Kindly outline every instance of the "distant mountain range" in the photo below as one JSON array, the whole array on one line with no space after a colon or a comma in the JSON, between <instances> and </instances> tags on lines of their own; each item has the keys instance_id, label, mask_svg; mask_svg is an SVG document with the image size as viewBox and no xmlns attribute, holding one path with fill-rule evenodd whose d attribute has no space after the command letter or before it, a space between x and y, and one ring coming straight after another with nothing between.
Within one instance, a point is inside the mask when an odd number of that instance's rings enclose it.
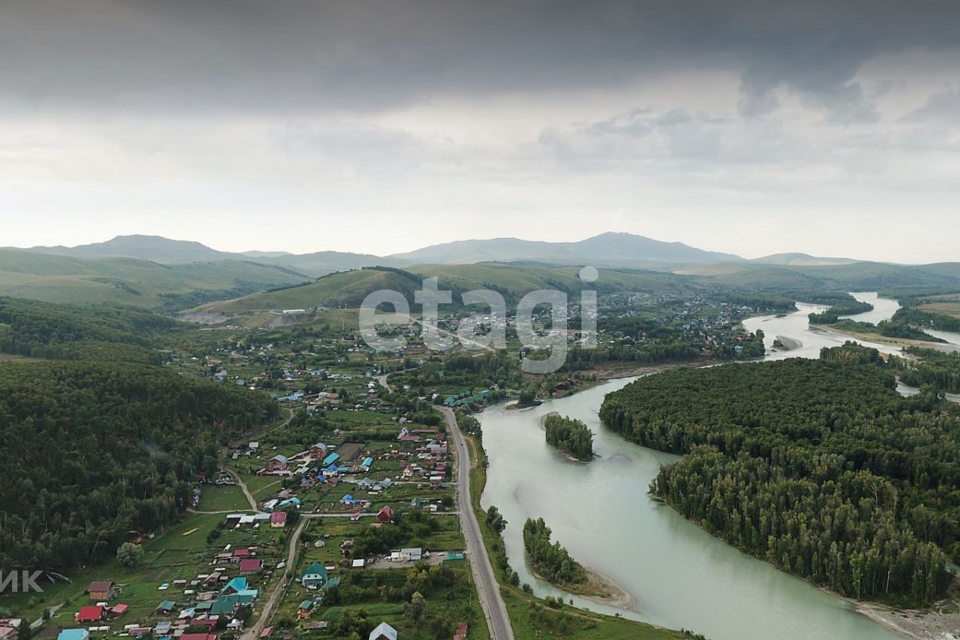
<instances>
[{"instance_id":1,"label":"distant mountain range","mask_svg":"<svg viewBox=\"0 0 960 640\"><path fill-rule=\"evenodd\" d=\"M298 255L285 252L253 251L242 253L221 252L196 242L141 235L119 236L109 241L72 247L37 247L16 250L86 259L126 257L166 264L240 260L287 267L312 276L369 266L387 266L400 267L418 264L467 264L486 262L536 261L560 265L589 264L596 266L638 267L655 268L660 265L682 263L742 262L744 258L729 254L707 251L677 242L664 242L637 235L610 232L576 242L545 242L506 238L460 241L435 245L411 252L386 256L329 251Z\"/></svg>"},{"instance_id":2,"label":"distant mountain range","mask_svg":"<svg viewBox=\"0 0 960 640\"><path fill-rule=\"evenodd\" d=\"M381 256L329 251L298 255L279 251L221 252L199 243L152 236L120 236L109 241L73 247L0 248L0 295L66 302L127 305L169 312L198 308L216 314L318 306L353 306L373 289L393 285L410 289L419 277L438 277L460 292L490 286L516 300L530 290L555 286L573 292L586 285L576 276L583 264L598 267L603 272L595 287L604 292L637 291L656 294L702 286L773 292L825 290L854 291L960 291L960 263L909 266L787 253L750 260L734 255L707 251L680 243L670 243L624 233L606 233L578 242L549 243L508 238L462 241L437 245L404 254Z\"/></svg>"}]
</instances>

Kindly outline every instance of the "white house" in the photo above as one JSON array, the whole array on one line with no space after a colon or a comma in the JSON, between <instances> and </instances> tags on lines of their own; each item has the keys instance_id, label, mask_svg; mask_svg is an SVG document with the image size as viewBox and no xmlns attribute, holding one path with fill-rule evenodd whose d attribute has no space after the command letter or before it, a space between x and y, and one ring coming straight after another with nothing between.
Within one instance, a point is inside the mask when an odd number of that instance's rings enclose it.
<instances>
[{"instance_id":1,"label":"white house","mask_svg":"<svg viewBox=\"0 0 960 640\"><path fill-rule=\"evenodd\" d=\"M394 628L385 622L381 622L369 635L369 640L398 640L398 633Z\"/></svg>"}]
</instances>

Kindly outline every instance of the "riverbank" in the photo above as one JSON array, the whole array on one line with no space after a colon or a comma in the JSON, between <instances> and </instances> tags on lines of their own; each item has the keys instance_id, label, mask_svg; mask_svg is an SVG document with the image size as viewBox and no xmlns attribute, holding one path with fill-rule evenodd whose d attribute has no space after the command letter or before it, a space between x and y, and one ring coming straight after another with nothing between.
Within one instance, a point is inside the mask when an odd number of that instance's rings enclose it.
<instances>
[{"instance_id":1,"label":"riverbank","mask_svg":"<svg viewBox=\"0 0 960 640\"><path fill-rule=\"evenodd\" d=\"M902 338L895 338L884 336L878 333L847 331L841 330L831 325L810 325L811 329L835 336L845 337L862 342L870 342L899 347L919 347L949 353L960 351L957 346L947 343L939 343Z\"/></svg>"},{"instance_id":2,"label":"riverbank","mask_svg":"<svg viewBox=\"0 0 960 640\"><path fill-rule=\"evenodd\" d=\"M900 635L911 640L960 640L960 612L898 610L876 604L864 603L853 603L854 609L875 622Z\"/></svg>"},{"instance_id":3,"label":"riverbank","mask_svg":"<svg viewBox=\"0 0 960 640\"><path fill-rule=\"evenodd\" d=\"M580 585L559 584L550 581L535 571L531 571L536 578L570 594L582 597L602 605L630 611L637 609L638 600L608 576L594 569L587 567L583 567L588 576L587 583Z\"/></svg>"}]
</instances>

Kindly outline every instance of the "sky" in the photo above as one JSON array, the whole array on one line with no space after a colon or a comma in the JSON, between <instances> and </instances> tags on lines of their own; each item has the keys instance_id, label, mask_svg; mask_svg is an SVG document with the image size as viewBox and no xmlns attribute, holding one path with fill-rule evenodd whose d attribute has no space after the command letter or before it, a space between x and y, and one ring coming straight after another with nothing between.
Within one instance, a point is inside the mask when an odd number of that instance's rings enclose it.
<instances>
[{"instance_id":1,"label":"sky","mask_svg":"<svg viewBox=\"0 0 960 640\"><path fill-rule=\"evenodd\" d=\"M136 233L199 241L221 250L350 251L385 255L458 239L504 237L570 242L608 231L629 232L749 257L789 251L911 263L960 260L960 3L950 0L805 1L445 0L0 0L0 246L75 245Z\"/></svg>"}]
</instances>

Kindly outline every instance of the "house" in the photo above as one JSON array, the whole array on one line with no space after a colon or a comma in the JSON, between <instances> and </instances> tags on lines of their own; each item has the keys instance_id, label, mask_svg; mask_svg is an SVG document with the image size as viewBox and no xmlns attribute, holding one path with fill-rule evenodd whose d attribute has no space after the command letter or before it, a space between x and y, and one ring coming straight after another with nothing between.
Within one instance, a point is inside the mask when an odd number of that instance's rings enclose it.
<instances>
[{"instance_id":1,"label":"house","mask_svg":"<svg viewBox=\"0 0 960 640\"><path fill-rule=\"evenodd\" d=\"M247 558L251 556L251 552L250 548L236 548L232 554L232 558L239 560L237 561Z\"/></svg>"},{"instance_id":2,"label":"house","mask_svg":"<svg viewBox=\"0 0 960 640\"><path fill-rule=\"evenodd\" d=\"M278 509L294 508L299 509L302 505L302 500L299 498L294 496L284 500L277 505Z\"/></svg>"},{"instance_id":3,"label":"house","mask_svg":"<svg viewBox=\"0 0 960 640\"><path fill-rule=\"evenodd\" d=\"M269 460L267 464L267 472L274 472L286 470L288 465L288 460L286 456L278 454Z\"/></svg>"},{"instance_id":4,"label":"house","mask_svg":"<svg viewBox=\"0 0 960 640\"><path fill-rule=\"evenodd\" d=\"M385 622L381 622L369 635L369 640L398 640L398 633L394 628Z\"/></svg>"},{"instance_id":5,"label":"house","mask_svg":"<svg viewBox=\"0 0 960 640\"><path fill-rule=\"evenodd\" d=\"M125 604L118 604L106 610L110 618L117 618L125 614L129 606Z\"/></svg>"},{"instance_id":6,"label":"house","mask_svg":"<svg viewBox=\"0 0 960 640\"><path fill-rule=\"evenodd\" d=\"M253 604L258 595L258 591L254 589L247 589L236 593L225 595L221 595L216 600L234 604L235 605L242 605Z\"/></svg>"},{"instance_id":7,"label":"house","mask_svg":"<svg viewBox=\"0 0 960 640\"><path fill-rule=\"evenodd\" d=\"M99 601L106 601L116 598L116 589L115 584L111 581L101 581L99 582L91 582L87 589L87 592L92 600Z\"/></svg>"},{"instance_id":8,"label":"house","mask_svg":"<svg viewBox=\"0 0 960 640\"><path fill-rule=\"evenodd\" d=\"M209 612L209 615L214 616L225 615L232 616L238 604L228 597L220 596L213 604Z\"/></svg>"},{"instance_id":9,"label":"house","mask_svg":"<svg viewBox=\"0 0 960 640\"><path fill-rule=\"evenodd\" d=\"M75 621L79 623L85 623L98 622L104 618L105 614L105 607L97 605L99 606L83 606L77 614L75 614Z\"/></svg>"},{"instance_id":10,"label":"house","mask_svg":"<svg viewBox=\"0 0 960 640\"><path fill-rule=\"evenodd\" d=\"M374 485L374 481L369 478L364 478L357 483L358 488L368 491L372 489Z\"/></svg>"},{"instance_id":11,"label":"house","mask_svg":"<svg viewBox=\"0 0 960 640\"><path fill-rule=\"evenodd\" d=\"M387 522L391 521L394 515L394 510L388 505L381 508L378 513L376 517L378 522Z\"/></svg>"},{"instance_id":12,"label":"house","mask_svg":"<svg viewBox=\"0 0 960 640\"><path fill-rule=\"evenodd\" d=\"M422 560L423 556L422 548L403 548L398 553L398 558L400 561L411 562L418 562Z\"/></svg>"},{"instance_id":13,"label":"house","mask_svg":"<svg viewBox=\"0 0 960 640\"><path fill-rule=\"evenodd\" d=\"M254 558L241 560L239 569L240 575L251 575L259 572L262 568L262 564L261 560Z\"/></svg>"},{"instance_id":14,"label":"house","mask_svg":"<svg viewBox=\"0 0 960 640\"><path fill-rule=\"evenodd\" d=\"M225 585L221 591L221 594L227 595L244 591L248 589L248 580L244 577L236 577L231 580Z\"/></svg>"},{"instance_id":15,"label":"house","mask_svg":"<svg viewBox=\"0 0 960 640\"><path fill-rule=\"evenodd\" d=\"M287 518L287 513L284 511L277 511L270 514L270 526L273 528L281 528L285 527Z\"/></svg>"},{"instance_id":16,"label":"house","mask_svg":"<svg viewBox=\"0 0 960 640\"><path fill-rule=\"evenodd\" d=\"M309 617L313 610L315 605L312 600L304 600L300 605L298 609L298 617L301 619L305 619Z\"/></svg>"},{"instance_id":17,"label":"house","mask_svg":"<svg viewBox=\"0 0 960 640\"><path fill-rule=\"evenodd\" d=\"M323 459L327 454L328 446L322 443L316 443L310 447L309 454L310 458L314 460Z\"/></svg>"},{"instance_id":18,"label":"house","mask_svg":"<svg viewBox=\"0 0 960 640\"><path fill-rule=\"evenodd\" d=\"M368 472L371 468L373 464L373 458L368 456L363 461L360 466L364 471Z\"/></svg>"},{"instance_id":19,"label":"house","mask_svg":"<svg viewBox=\"0 0 960 640\"><path fill-rule=\"evenodd\" d=\"M326 583L328 576L328 572L324 566L317 562L313 562L302 571L300 575L301 584L305 587L322 587Z\"/></svg>"},{"instance_id":20,"label":"house","mask_svg":"<svg viewBox=\"0 0 960 640\"><path fill-rule=\"evenodd\" d=\"M352 549L354 545L354 540L350 539L345 539L341 544L339 548L341 552L347 551Z\"/></svg>"},{"instance_id":21,"label":"house","mask_svg":"<svg viewBox=\"0 0 960 640\"><path fill-rule=\"evenodd\" d=\"M90 636L89 632L85 629L64 629L57 635L57 640L89 640Z\"/></svg>"},{"instance_id":22,"label":"house","mask_svg":"<svg viewBox=\"0 0 960 640\"><path fill-rule=\"evenodd\" d=\"M164 613L168 613L173 611L176 607L176 603L170 600L166 600L157 605L156 611Z\"/></svg>"},{"instance_id":23,"label":"house","mask_svg":"<svg viewBox=\"0 0 960 640\"><path fill-rule=\"evenodd\" d=\"M216 640L217 636L213 634L207 633L186 633L179 636L180 640Z\"/></svg>"}]
</instances>

